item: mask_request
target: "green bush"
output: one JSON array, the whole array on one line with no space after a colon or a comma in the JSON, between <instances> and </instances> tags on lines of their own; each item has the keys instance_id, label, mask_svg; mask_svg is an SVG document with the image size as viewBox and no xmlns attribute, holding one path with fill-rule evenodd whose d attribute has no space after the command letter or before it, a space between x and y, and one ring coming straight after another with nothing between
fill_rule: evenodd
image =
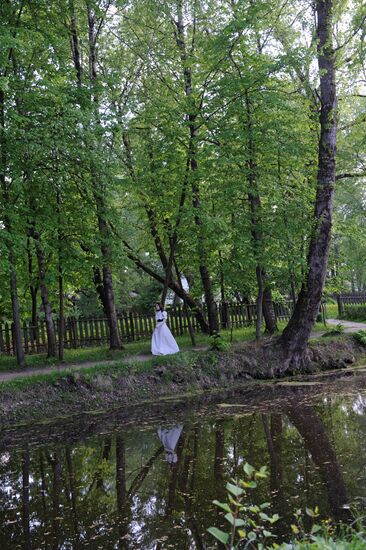
<instances>
[{"instance_id":1,"label":"green bush","mask_svg":"<svg viewBox=\"0 0 366 550\"><path fill-rule=\"evenodd\" d=\"M306 507L305 510L298 509L293 513L294 521L290 524L292 533L291 542L279 544L275 542L276 535L272 531L273 526L280 518L279 514L270 512L271 506L268 502L258 505L251 501L250 492L257 487L258 483L267 478L269 473L264 465L258 471L247 462L243 466L243 478L232 478L226 485L227 499L225 503L216 500L212 503L220 509L226 521L226 528L222 530L216 527L210 527L207 531L227 550L366 550L366 538L361 518L351 526L343 524L334 524L328 520L321 520L318 508L313 509ZM312 526L306 530L304 523L305 516L311 519Z\"/></svg>"},{"instance_id":2,"label":"green bush","mask_svg":"<svg viewBox=\"0 0 366 550\"><path fill-rule=\"evenodd\" d=\"M344 310L345 316L346 319L356 321L366 321L366 306L365 304L363 304L358 305L349 305L345 306Z\"/></svg>"},{"instance_id":3,"label":"green bush","mask_svg":"<svg viewBox=\"0 0 366 550\"><path fill-rule=\"evenodd\" d=\"M323 337L338 336L344 333L344 328L346 327L340 323L339 323L336 325L330 330L323 334Z\"/></svg>"},{"instance_id":4,"label":"green bush","mask_svg":"<svg viewBox=\"0 0 366 550\"><path fill-rule=\"evenodd\" d=\"M361 330L354 334L354 338L361 344L366 346L366 330Z\"/></svg>"},{"instance_id":5,"label":"green bush","mask_svg":"<svg viewBox=\"0 0 366 550\"><path fill-rule=\"evenodd\" d=\"M229 344L221 337L220 333L216 332L214 332L210 337L210 348L208 348L212 351L227 351L229 348Z\"/></svg>"}]
</instances>

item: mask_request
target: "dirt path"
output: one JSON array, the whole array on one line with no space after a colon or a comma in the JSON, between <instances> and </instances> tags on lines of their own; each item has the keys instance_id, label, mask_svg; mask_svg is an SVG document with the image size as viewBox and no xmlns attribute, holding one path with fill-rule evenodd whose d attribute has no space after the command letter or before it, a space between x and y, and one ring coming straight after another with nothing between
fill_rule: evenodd
<instances>
[{"instance_id":1,"label":"dirt path","mask_svg":"<svg viewBox=\"0 0 366 550\"><path fill-rule=\"evenodd\" d=\"M93 361L89 361L81 363L65 363L57 366L47 367L30 368L25 370L14 370L6 372L0 372L0 383L20 378L26 378L42 374L53 373L66 373L74 371L78 371L98 365L99 366L106 366L121 363L142 362L152 358L152 354L143 354L139 355L133 355L124 357L117 360ZM327 319L327 324L332 325L336 325L341 324L345 327L344 332L349 333L356 332L362 329L366 329L366 323L360 323L349 321L342 321L335 319ZM195 348L187 348L181 351L198 351L207 350L209 346L198 346ZM311 337L316 338L320 337L327 331L318 331L312 333Z\"/></svg>"},{"instance_id":2,"label":"dirt path","mask_svg":"<svg viewBox=\"0 0 366 550\"><path fill-rule=\"evenodd\" d=\"M357 322L353 321L340 320L336 319L327 319L327 323L331 325L336 325L340 324L344 326L345 328L345 332L356 332L359 330L365 330L366 328L366 323Z\"/></svg>"},{"instance_id":3,"label":"dirt path","mask_svg":"<svg viewBox=\"0 0 366 550\"><path fill-rule=\"evenodd\" d=\"M0 383L20 378L26 378L42 374L53 373L66 373L74 371L77 371L96 366L103 366L114 365L120 363L143 362L153 358L152 354L140 354L138 355L133 355L120 358L115 360L93 361L88 361L80 363L64 363L56 366L48 367L39 367L0 372ZM201 346L203 345L192 348L186 348L180 351L200 351L207 350L209 346Z\"/></svg>"},{"instance_id":4,"label":"dirt path","mask_svg":"<svg viewBox=\"0 0 366 550\"><path fill-rule=\"evenodd\" d=\"M366 323L362 323L358 322L350 321L335 319L327 319L327 324L330 325L336 326L340 324L344 326L344 333L352 333L357 332L360 330L366 330ZM317 338L322 336L327 331L316 331L318 332L313 332L311 336L313 338Z\"/></svg>"}]
</instances>

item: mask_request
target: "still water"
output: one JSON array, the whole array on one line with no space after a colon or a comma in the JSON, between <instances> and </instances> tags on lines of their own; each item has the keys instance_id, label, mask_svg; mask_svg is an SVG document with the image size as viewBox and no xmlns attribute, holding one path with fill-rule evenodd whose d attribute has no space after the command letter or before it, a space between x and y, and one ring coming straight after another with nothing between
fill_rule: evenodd
<instances>
[{"instance_id":1,"label":"still water","mask_svg":"<svg viewBox=\"0 0 366 550\"><path fill-rule=\"evenodd\" d=\"M282 518L275 528L279 540L289 538L289 522L294 509L318 506L324 516L347 519L349 503L364 509L366 495L366 374L330 382L294 385L252 385L243 390L222 395L216 394L136 408L132 411L119 410L109 414L97 414L61 421L54 425L40 425L32 430L24 428L1 432L0 440L0 550L31 549L183 549L217 548L215 542L206 531L208 527L222 524L220 511L211 503L213 499L225 500L225 483L229 478L242 474L243 463L247 461L257 468L266 464L270 475L249 497L255 503L270 502L272 512L278 512Z\"/></svg>"}]
</instances>

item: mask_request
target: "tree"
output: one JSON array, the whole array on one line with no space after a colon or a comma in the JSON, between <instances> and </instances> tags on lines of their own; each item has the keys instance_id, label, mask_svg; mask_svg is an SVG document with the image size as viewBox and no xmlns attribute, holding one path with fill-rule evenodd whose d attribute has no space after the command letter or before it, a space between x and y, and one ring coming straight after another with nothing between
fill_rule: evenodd
<instances>
[{"instance_id":1,"label":"tree","mask_svg":"<svg viewBox=\"0 0 366 550\"><path fill-rule=\"evenodd\" d=\"M314 223L308 255L307 274L299 295L294 312L280 339L288 360L288 364L301 365L306 359L307 343L313 326L320 307L326 275L331 237L335 175L336 134L337 122L337 99L335 77L335 55L333 47L333 0L318 0L316 4L318 47L318 61L320 85L320 112L319 117L320 131L318 161L317 190L315 204Z\"/></svg>"}]
</instances>

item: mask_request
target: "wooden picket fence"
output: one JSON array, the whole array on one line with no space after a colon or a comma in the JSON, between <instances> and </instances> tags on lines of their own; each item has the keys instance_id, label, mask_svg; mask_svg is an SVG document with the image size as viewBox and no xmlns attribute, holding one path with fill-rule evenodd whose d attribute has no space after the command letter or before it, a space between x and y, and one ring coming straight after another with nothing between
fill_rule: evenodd
<instances>
[{"instance_id":1,"label":"wooden picket fence","mask_svg":"<svg viewBox=\"0 0 366 550\"><path fill-rule=\"evenodd\" d=\"M109 329L107 319L103 317L87 317L81 318L69 317L65 319L64 334L64 348L95 347L109 344ZM125 342L132 342L150 338L155 326L155 317L153 313L144 314L130 311L118 315L118 321L121 338ZM217 312L219 328L236 328L245 327L253 324L256 318L256 308L255 304L226 303L217 305ZM47 348L47 340L46 325L44 320L39 320L37 326L32 326L31 321L23 321L22 326L24 352L28 354L44 352ZM188 320L182 306L168 308L168 323L174 336L179 336L188 333ZM15 353L12 324L11 322L0 322L0 353L12 355ZM292 301L281 304L275 304L275 315L278 320L289 320L293 307ZM190 323L196 333L200 328L194 315L191 311L188 312ZM59 320L54 321L57 338L59 333Z\"/></svg>"},{"instance_id":2,"label":"wooden picket fence","mask_svg":"<svg viewBox=\"0 0 366 550\"><path fill-rule=\"evenodd\" d=\"M336 295L339 317L341 319L344 314L344 310L345 306L350 305L361 305L366 304L366 292L359 292L355 293L341 293Z\"/></svg>"}]
</instances>

